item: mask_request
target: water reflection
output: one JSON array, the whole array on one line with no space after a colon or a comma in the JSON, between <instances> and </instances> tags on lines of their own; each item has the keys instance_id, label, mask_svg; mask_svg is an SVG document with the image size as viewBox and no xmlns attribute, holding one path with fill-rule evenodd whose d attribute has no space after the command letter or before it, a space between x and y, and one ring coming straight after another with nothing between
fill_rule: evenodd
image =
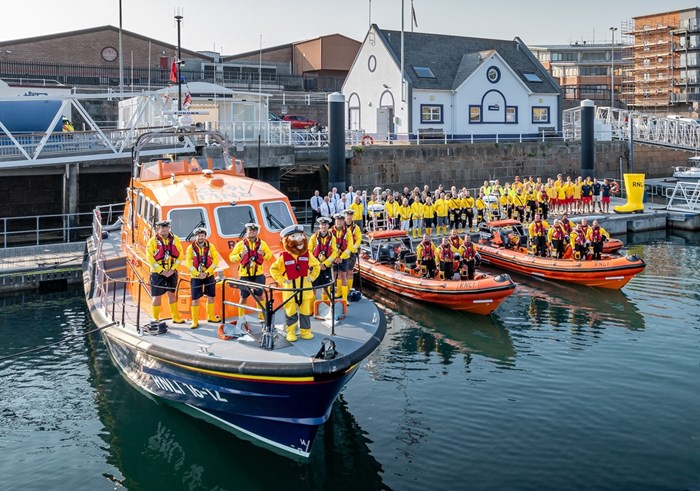
<instances>
[{"instance_id":1,"label":"water reflection","mask_svg":"<svg viewBox=\"0 0 700 491\"><path fill-rule=\"evenodd\" d=\"M133 388L119 374L111 362L101 340L97 337L90 337L87 343L97 400L99 418L106 428L102 435L109 453L109 462L120 474L103 476L131 490L170 489L200 490L271 489L283 482L285 489L348 489L351 482L363 489L382 489L382 466L370 455L367 436L350 413L342 396L334 404L329 421L321 428L308 463L294 461L240 439L221 429L188 415L173 407L153 400Z\"/></svg>"},{"instance_id":2,"label":"water reflection","mask_svg":"<svg viewBox=\"0 0 700 491\"><path fill-rule=\"evenodd\" d=\"M573 332L587 332L598 335L607 327L624 327L630 329L644 329L645 321L637 306L623 290L608 290L565 284L533 279L518 275L515 279L518 284L513 302L506 304L506 309L500 311L508 328L538 328L550 326L556 329L567 329ZM523 323L523 319L529 319L528 323Z\"/></svg>"},{"instance_id":3,"label":"water reflection","mask_svg":"<svg viewBox=\"0 0 700 491\"><path fill-rule=\"evenodd\" d=\"M403 353L423 353L427 356L434 353L439 355L444 365L450 365L457 353L464 355L468 366L473 354L479 354L505 366L513 365L516 353L511 338L498 315L484 316L468 314L410 300L389 291L369 288L365 285L366 293L384 308L389 327L400 335L388 331L395 343L397 350Z\"/></svg>"}]
</instances>

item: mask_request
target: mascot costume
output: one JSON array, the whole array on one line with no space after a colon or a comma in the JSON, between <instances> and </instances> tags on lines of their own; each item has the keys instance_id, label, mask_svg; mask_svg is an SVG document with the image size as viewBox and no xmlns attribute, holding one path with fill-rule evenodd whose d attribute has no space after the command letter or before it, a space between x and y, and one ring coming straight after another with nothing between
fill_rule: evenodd
<instances>
[{"instance_id":1,"label":"mascot costume","mask_svg":"<svg viewBox=\"0 0 700 491\"><path fill-rule=\"evenodd\" d=\"M296 330L298 323L300 328L300 338L305 339L312 339L310 319L313 308L314 295L312 282L320 275L320 264L317 258L308 251L308 240L301 225L293 225L284 229L281 233L284 250L270 269L270 274L277 283L287 289L305 288L309 290L299 292L287 291L283 292L283 298L285 302L286 324L286 341L291 342L297 341Z\"/></svg>"}]
</instances>

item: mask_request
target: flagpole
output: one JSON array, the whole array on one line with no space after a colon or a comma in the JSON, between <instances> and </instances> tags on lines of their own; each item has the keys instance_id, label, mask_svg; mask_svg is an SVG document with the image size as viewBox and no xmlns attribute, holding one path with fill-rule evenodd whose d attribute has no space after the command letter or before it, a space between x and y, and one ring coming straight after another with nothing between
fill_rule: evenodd
<instances>
[{"instance_id":1,"label":"flagpole","mask_svg":"<svg viewBox=\"0 0 700 491\"><path fill-rule=\"evenodd\" d=\"M369 0L369 26L371 29L372 21L372 0Z\"/></svg>"},{"instance_id":2,"label":"flagpole","mask_svg":"<svg viewBox=\"0 0 700 491\"><path fill-rule=\"evenodd\" d=\"M405 27L404 25L405 13L404 9L405 5L405 0L401 0L401 29L400 52L401 88L401 99L403 103L407 99L405 98L404 77L404 33Z\"/></svg>"},{"instance_id":3,"label":"flagpole","mask_svg":"<svg viewBox=\"0 0 700 491\"><path fill-rule=\"evenodd\" d=\"M178 39L178 43L177 50L178 48L177 71L178 99L178 111L182 111L182 98L181 75L180 73L181 69L181 21L184 16L176 15L175 18L177 22Z\"/></svg>"},{"instance_id":4,"label":"flagpole","mask_svg":"<svg viewBox=\"0 0 700 491\"><path fill-rule=\"evenodd\" d=\"M413 0L411 0L411 13L412 17L411 22L411 31L413 34L414 30L414 25L415 13L414 9Z\"/></svg>"}]
</instances>

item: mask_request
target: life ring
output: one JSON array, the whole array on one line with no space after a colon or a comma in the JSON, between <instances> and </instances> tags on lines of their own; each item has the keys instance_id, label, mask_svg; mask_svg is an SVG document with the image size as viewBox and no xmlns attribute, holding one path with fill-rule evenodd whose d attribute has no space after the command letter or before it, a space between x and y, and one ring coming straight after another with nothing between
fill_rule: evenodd
<instances>
[{"instance_id":1,"label":"life ring","mask_svg":"<svg viewBox=\"0 0 700 491\"><path fill-rule=\"evenodd\" d=\"M617 182L616 181L612 181L611 186L611 193L613 194L617 194L620 192L620 188Z\"/></svg>"},{"instance_id":2,"label":"life ring","mask_svg":"<svg viewBox=\"0 0 700 491\"><path fill-rule=\"evenodd\" d=\"M363 146L368 145L372 145L374 142L374 140L372 136L370 135L364 135L361 140L361 143Z\"/></svg>"}]
</instances>

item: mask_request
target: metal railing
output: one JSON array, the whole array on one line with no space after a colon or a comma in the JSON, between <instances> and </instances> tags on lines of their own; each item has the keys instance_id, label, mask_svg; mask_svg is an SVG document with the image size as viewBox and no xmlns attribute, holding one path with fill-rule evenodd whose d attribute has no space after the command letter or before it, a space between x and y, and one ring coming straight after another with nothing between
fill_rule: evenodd
<instances>
[{"instance_id":1,"label":"metal railing","mask_svg":"<svg viewBox=\"0 0 700 491\"><path fill-rule=\"evenodd\" d=\"M1 248L71 242L84 239L89 236L93 228L92 223L85 225L80 224L81 218L90 218L93 213L57 214L0 218L2 243Z\"/></svg>"},{"instance_id":2,"label":"metal railing","mask_svg":"<svg viewBox=\"0 0 700 491\"><path fill-rule=\"evenodd\" d=\"M674 188L670 188L666 190L668 200L667 205L667 209L673 211L696 213L700 213L700 181L694 182L690 182L678 181Z\"/></svg>"}]
</instances>

